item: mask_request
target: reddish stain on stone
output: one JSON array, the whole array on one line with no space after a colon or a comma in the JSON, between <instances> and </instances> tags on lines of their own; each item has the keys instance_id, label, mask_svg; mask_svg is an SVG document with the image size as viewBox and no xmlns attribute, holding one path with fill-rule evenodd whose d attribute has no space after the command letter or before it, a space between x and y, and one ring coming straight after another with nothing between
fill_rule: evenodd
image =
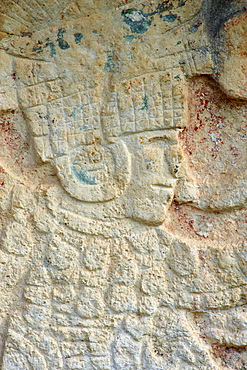
<instances>
[{"instance_id":1,"label":"reddish stain on stone","mask_svg":"<svg viewBox=\"0 0 247 370\"><path fill-rule=\"evenodd\" d=\"M220 110L225 103L229 104L229 101L213 81L208 78L200 78L192 81L189 87L188 104L189 115L187 127L180 133L179 137L185 152L191 156L195 151L198 144L198 138L200 143L205 143L205 145L208 150L208 155L211 155L214 159L217 155L217 146L225 144L219 135L215 142L211 139L210 135L220 133L220 127L224 126L225 116L219 113Z\"/></svg>"},{"instance_id":2,"label":"reddish stain on stone","mask_svg":"<svg viewBox=\"0 0 247 370\"><path fill-rule=\"evenodd\" d=\"M179 135L179 141L185 156L200 187L200 183L206 176L209 184L225 181L231 182L232 177L237 178L239 170L244 173L246 166L246 154L244 150L244 146L247 138L246 121L247 117L247 104L243 101L232 99L227 97L214 80L208 77L200 77L192 79L188 87L188 102L187 106L188 112L186 126Z\"/></svg>"},{"instance_id":3,"label":"reddish stain on stone","mask_svg":"<svg viewBox=\"0 0 247 370\"><path fill-rule=\"evenodd\" d=\"M21 138L19 134L15 128L14 127L13 117L9 116L11 115L7 115L5 116L0 118L0 139L3 143L4 146L8 147L9 150L16 150L20 148L21 142ZM9 112L13 114L16 112L14 111Z\"/></svg>"},{"instance_id":4,"label":"reddish stain on stone","mask_svg":"<svg viewBox=\"0 0 247 370\"><path fill-rule=\"evenodd\" d=\"M213 344L212 346L212 350L213 356L221 361L221 365L227 368L227 369L238 370L246 370L247 368L247 352L246 347L232 347L224 345L218 344Z\"/></svg>"},{"instance_id":5,"label":"reddish stain on stone","mask_svg":"<svg viewBox=\"0 0 247 370\"><path fill-rule=\"evenodd\" d=\"M190 207L186 207L185 205L180 205L175 199L170 207L170 211L172 215L171 218L173 220L171 224L167 224L166 226L173 232L178 231L178 229L183 233L194 237L197 236L193 227L193 220L191 220L191 211Z\"/></svg>"},{"instance_id":6,"label":"reddish stain on stone","mask_svg":"<svg viewBox=\"0 0 247 370\"><path fill-rule=\"evenodd\" d=\"M0 117L0 144L6 165L11 167L17 171L22 173L27 171L27 167L29 166L30 158L27 156L30 150L28 141L22 136L18 130L19 125L22 124L23 118L22 117L22 112L13 109L9 111L4 113Z\"/></svg>"},{"instance_id":7,"label":"reddish stain on stone","mask_svg":"<svg viewBox=\"0 0 247 370\"><path fill-rule=\"evenodd\" d=\"M5 185L4 176L6 173L6 172L1 166L0 168L0 186L4 186Z\"/></svg>"}]
</instances>

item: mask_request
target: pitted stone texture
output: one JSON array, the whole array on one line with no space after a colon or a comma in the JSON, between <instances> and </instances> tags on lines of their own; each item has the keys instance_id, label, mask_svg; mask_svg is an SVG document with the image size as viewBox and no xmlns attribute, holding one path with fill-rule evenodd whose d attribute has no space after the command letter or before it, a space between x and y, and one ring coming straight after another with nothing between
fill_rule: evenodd
<instances>
[{"instance_id":1,"label":"pitted stone texture","mask_svg":"<svg viewBox=\"0 0 247 370\"><path fill-rule=\"evenodd\" d=\"M0 216L1 223L0 238L0 367L5 370L243 370L247 368L247 325L246 168L247 66L246 50L246 1L196 0L118 0L2 1L0 5Z\"/></svg>"}]
</instances>

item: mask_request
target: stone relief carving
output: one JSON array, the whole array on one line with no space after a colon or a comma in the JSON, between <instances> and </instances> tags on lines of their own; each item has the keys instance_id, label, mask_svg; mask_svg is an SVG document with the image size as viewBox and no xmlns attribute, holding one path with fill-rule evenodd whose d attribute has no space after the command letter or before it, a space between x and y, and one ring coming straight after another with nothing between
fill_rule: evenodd
<instances>
[{"instance_id":1,"label":"stone relief carving","mask_svg":"<svg viewBox=\"0 0 247 370\"><path fill-rule=\"evenodd\" d=\"M1 156L1 219L2 223L0 257L2 307L0 311L1 355L1 368L5 370L24 369L110 370L247 369L246 332L246 155L245 151L246 131L246 1L171 0L163 1L108 1L64 0L59 2L25 1L2 2L0 9L1 140L3 152Z\"/></svg>"}]
</instances>

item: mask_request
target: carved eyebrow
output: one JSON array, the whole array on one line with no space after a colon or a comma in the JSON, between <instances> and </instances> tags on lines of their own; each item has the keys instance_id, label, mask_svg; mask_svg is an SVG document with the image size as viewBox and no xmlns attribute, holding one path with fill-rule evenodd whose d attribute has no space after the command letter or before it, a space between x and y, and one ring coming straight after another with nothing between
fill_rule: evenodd
<instances>
[{"instance_id":1,"label":"carved eyebrow","mask_svg":"<svg viewBox=\"0 0 247 370\"><path fill-rule=\"evenodd\" d=\"M176 140L167 135L163 135L161 136L157 136L149 138L148 141L150 143L158 141L165 141L163 140L168 141L166 142L173 144L171 143L176 143Z\"/></svg>"}]
</instances>

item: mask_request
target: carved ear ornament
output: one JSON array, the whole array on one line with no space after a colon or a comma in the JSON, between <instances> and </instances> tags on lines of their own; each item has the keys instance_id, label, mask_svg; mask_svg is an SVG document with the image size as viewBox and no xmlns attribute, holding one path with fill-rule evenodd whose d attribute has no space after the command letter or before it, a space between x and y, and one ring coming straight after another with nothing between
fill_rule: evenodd
<instances>
[{"instance_id":1,"label":"carved ear ornament","mask_svg":"<svg viewBox=\"0 0 247 370\"><path fill-rule=\"evenodd\" d=\"M114 167L113 174L110 179L103 181L98 181L96 177L89 171L82 168L84 167L76 168L71 161L70 156L67 155L59 157L54 160L58 175L64 189L73 197L82 201L89 202L103 202L111 200L122 194L130 180L131 170L131 159L127 148L123 141L119 140L119 141L108 146L112 156L112 162L110 165Z\"/></svg>"}]
</instances>

